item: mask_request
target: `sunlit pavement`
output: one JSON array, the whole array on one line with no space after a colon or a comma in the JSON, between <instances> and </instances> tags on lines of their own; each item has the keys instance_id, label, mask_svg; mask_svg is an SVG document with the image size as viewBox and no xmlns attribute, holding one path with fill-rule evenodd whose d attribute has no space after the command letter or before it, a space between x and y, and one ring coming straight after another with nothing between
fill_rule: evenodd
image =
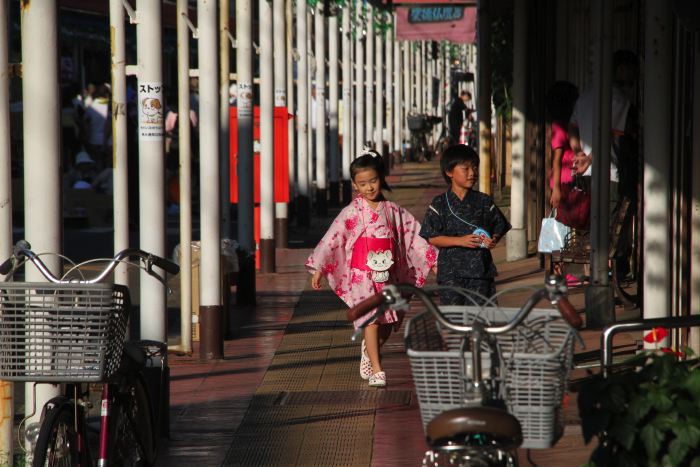
<instances>
[{"instance_id":1,"label":"sunlit pavement","mask_svg":"<svg viewBox=\"0 0 700 467\"><path fill-rule=\"evenodd\" d=\"M171 356L170 437L161 448L159 462L160 466L279 465L360 465L391 466L420 465L425 448L422 426L401 331L393 335L383 350L383 365L387 371L388 387L384 390L371 389L358 376L359 345L350 341L351 328L345 321L341 302L328 291L312 292L303 265L312 245L277 251L277 273L257 276L258 302L250 321L238 330L235 337L225 341L223 361L199 362L196 350L193 357ZM389 179L394 190L389 196L421 219L430 200L446 187L434 162L397 165ZM572 394L565 409L567 420L563 436L555 448L530 452L532 459L541 466L567 466L584 464L592 446L584 446L576 409L576 394ZM493 251L500 273L497 283L498 289L541 284L544 277L538 256L507 264L504 242ZM331 222L336 209L326 218L314 218L309 232L316 238ZM598 349L599 331L584 331L582 335L588 352ZM504 296L500 303L504 306L520 306L528 292L519 292ZM583 294L581 289L572 291L571 301L579 309L583 309ZM623 335L615 343L620 345L633 343L633 336ZM571 373L574 380L586 374L582 369ZM520 462L527 465L523 451Z\"/></svg>"}]
</instances>

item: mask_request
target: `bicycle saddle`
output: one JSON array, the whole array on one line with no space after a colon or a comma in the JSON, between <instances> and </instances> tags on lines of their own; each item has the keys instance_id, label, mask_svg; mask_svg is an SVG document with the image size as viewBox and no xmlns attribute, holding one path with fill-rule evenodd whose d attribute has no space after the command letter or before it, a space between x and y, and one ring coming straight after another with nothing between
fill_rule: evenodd
<instances>
[{"instance_id":1,"label":"bicycle saddle","mask_svg":"<svg viewBox=\"0 0 700 467\"><path fill-rule=\"evenodd\" d=\"M451 443L461 444L460 442L465 436L477 434L488 436L504 450L516 449L522 442L522 433L521 426L516 417L501 409L490 407L470 407L447 410L434 418L426 426L426 433L428 444L432 447L437 447Z\"/></svg>"}]
</instances>

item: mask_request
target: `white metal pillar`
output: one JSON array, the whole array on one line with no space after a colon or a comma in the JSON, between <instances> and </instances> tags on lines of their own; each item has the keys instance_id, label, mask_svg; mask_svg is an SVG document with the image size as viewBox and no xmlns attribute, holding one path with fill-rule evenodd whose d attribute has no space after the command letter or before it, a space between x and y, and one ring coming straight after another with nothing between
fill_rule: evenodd
<instances>
[{"instance_id":1,"label":"white metal pillar","mask_svg":"<svg viewBox=\"0 0 700 467\"><path fill-rule=\"evenodd\" d=\"M375 53L375 93L375 120L374 141L375 149L381 154L383 154L383 124L385 109L383 103L383 91L384 83L383 78L384 74L383 65L383 40L381 31L376 31L374 39Z\"/></svg>"},{"instance_id":2,"label":"white metal pillar","mask_svg":"<svg viewBox=\"0 0 700 467\"><path fill-rule=\"evenodd\" d=\"M309 97L308 102L307 116L309 116L310 128L307 136L308 158L308 179L310 184L310 202L314 195L311 191L314 186L315 174L314 168L317 149L315 145L316 132L315 131L315 124L316 114L313 105L313 100ZM307 8L307 50L309 50L310 59L308 63L307 84L307 88L311 96L315 88L315 71L316 67L315 56L315 45L313 38L315 23L312 8Z\"/></svg>"},{"instance_id":3,"label":"white metal pillar","mask_svg":"<svg viewBox=\"0 0 700 467\"><path fill-rule=\"evenodd\" d=\"M238 89L237 98L237 144L238 216L238 232L239 244L247 256L241 272L244 282L244 287L239 284L239 290L245 288L245 301L250 304L255 304L255 258L256 248L254 236L254 182L253 107L254 97L252 44L252 17L253 13L251 0L236 0L237 70Z\"/></svg>"},{"instance_id":4,"label":"white metal pillar","mask_svg":"<svg viewBox=\"0 0 700 467\"><path fill-rule=\"evenodd\" d=\"M355 93L355 132L354 137L356 145L355 150L356 155L359 155L365 143L365 115L364 88L365 84L364 79L365 74L364 71L365 62L364 49L364 29L360 25L355 32ZM357 10L356 17L362 17L363 11L362 1L357 1L356 6Z\"/></svg>"},{"instance_id":5,"label":"white metal pillar","mask_svg":"<svg viewBox=\"0 0 700 467\"><path fill-rule=\"evenodd\" d=\"M309 116L310 126L307 136L308 158L308 178L310 186L310 203L313 198L313 194L311 190L314 185L315 177L314 165L317 149L315 145L315 139L316 135L314 122L316 117L315 110L313 106L313 100L309 97L308 102L307 115ZM315 22L314 23L313 8L307 8L307 50L309 51L310 59L308 63L307 82L307 88L311 94L315 88L314 82L316 65L314 52L315 44L312 39L313 38Z\"/></svg>"},{"instance_id":6,"label":"white metal pillar","mask_svg":"<svg viewBox=\"0 0 700 467\"><path fill-rule=\"evenodd\" d=\"M309 164L308 132L309 128L308 115L308 59L307 36L307 9L306 2L297 0L296 9L296 44L299 57L297 65L297 141L297 218L300 226L308 226L310 222L309 209L310 205L309 174L308 168Z\"/></svg>"},{"instance_id":7,"label":"white metal pillar","mask_svg":"<svg viewBox=\"0 0 700 467\"><path fill-rule=\"evenodd\" d=\"M527 254L527 214L525 202L526 198L526 178L525 145L527 89L527 58L528 54L527 43L527 0L520 0L514 4L513 68L512 107L512 121L511 210L510 220L512 228L507 235L507 261L513 261L525 258Z\"/></svg>"},{"instance_id":8,"label":"white metal pillar","mask_svg":"<svg viewBox=\"0 0 700 467\"><path fill-rule=\"evenodd\" d=\"M490 29L489 0L478 0L477 12L478 16L477 22L478 28L477 34L478 48L478 64L477 68L479 88L476 98L477 102L477 112L479 119L479 153L480 159L479 182L479 190L488 195L492 195L491 184L491 123L491 85L490 42L491 38Z\"/></svg>"},{"instance_id":9,"label":"white metal pillar","mask_svg":"<svg viewBox=\"0 0 700 467\"><path fill-rule=\"evenodd\" d=\"M60 119L59 79L58 74L57 28L58 22L56 2L35 2L29 3L21 2L22 13L21 26L21 38L23 81L22 92L23 104L24 174L24 207L25 237L31 244L35 252L62 253L61 168L59 125ZM25 414L30 415L36 406L36 413L26 423L39 421L42 405L51 398L59 394L60 390L57 386L41 384L36 387L36 402L34 398L34 383L25 383ZM61 262L57 256L49 255L42 258L50 270L58 276L61 272ZM27 266L25 280L29 282L46 282L45 278L33 267Z\"/></svg>"},{"instance_id":10,"label":"white metal pillar","mask_svg":"<svg viewBox=\"0 0 700 467\"><path fill-rule=\"evenodd\" d=\"M273 54L273 15L271 0L263 0L258 3L259 13L259 36L260 56L259 60L260 76L260 195L260 255L261 273L271 273L275 271L274 218L274 108L274 77Z\"/></svg>"},{"instance_id":11,"label":"white metal pillar","mask_svg":"<svg viewBox=\"0 0 700 467\"><path fill-rule=\"evenodd\" d=\"M12 225L12 210L13 202L12 198L10 118L9 85L8 60L8 0L0 0L0 66L6 72L0 73L0 199L4 200L0 205L0 261L4 261L12 255L13 248ZM14 418L14 383L10 381L0 381L0 454L0 465L12 465L14 446L13 430ZM0 274L1 279L5 278Z\"/></svg>"},{"instance_id":12,"label":"white metal pillar","mask_svg":"<svg viewBox=\"0 0 700 467\"><path fill-rule=\"evenodd\" d=\"M423 78L422 74L423 72L423 42L421 41L416 43L415 54L414 77L416 102L414 106L418 114L423 113L424 109L423 96Z\"/></svg>"},{"instance_id":13,"label":"white metal pillar","mask_svg":"<svg viewBox=\"0 0 700 467\"><path fill-rule=\"evenodd\" d=\"M644 73L645 80L644 93L643 133L644 161L644 199L643 226L644 232L642 249L645 253L645 267L643 273L644 304L643 309L644 318L655 318L668 316L671 302L671 244L669 237L671 187L669 183L672 171L669 150L672 146L672 117L671 106L674 101L672 88L673 30L674 19L669 3L662 0L649 0L646 4Z\"/></svg>"},{"instance_id":14,"label":"white metal pillar","mask_svg":"<svg viewBox=\"0 0 700 467\"><path fill-rule=\"evenodd\" d=\"M371 146L375 141L374 136L375 127L374 116L374 83L375 79L374 60L374 48L375 34L374 27L373 8L368 4L366 4L367 25L366 26L367 34L365 42L366 56L366 77L365 88L366 92L365 113L365 140Z\"/></svg>"},{"instance_id":15,"label":"white metal pillar","mask_svg":"<svg viewBox=\"0 0 700 467\"><path fill-rule=\"evenodd\" d=\"M385 71L385 88L386 110L386 130L388 150L388 154L393 154L395 149L393 124L394 122L394 92L393 94L394 80L393 74L394 66L394 32L395 26L392 21L391 28L386 31L385 44L386 42L385 59L386 66ZM391 16L385 20L391 22Z\"/></svg>"},{"instance_id":16,"label":"white metal pillar","mask_svg":"<svg viewBox=\"0 0 700 467\"><path fill-rule=\"evenodd\" d=\"M220 229L220 214L219 127L219 107L217 75L217 8L215 0L198 0L197 9L198 26L199 112L200 135L199 140L200 174L201 235L200 268L200 357L207 360L221 358L223 353L221 282Z\"/></svg>"},{"instance_id":17,"label":"white metal pillar","mask_svg":"<svg viewBox=\"0 0 700 467\"><path fill-rule=\"evenodd\" d=\"M342 10L342 34L341 38L342 50L342 94L343 116L342 120L343 124L342 133L342 197L343 203L348 203L351 195L350 172L351 155L353 146L352 133L352 122L353 108L352 95L351 38L351 27L350 18L352 13L348 4Z\"/></svg>"},{"instance_id":18,"label":"white metal pillar","mask_svg":"<svg viewBox=\"0 0 700 467\"><path fill-rule=\"evenodd\" d=\"M411 43L405 40L402 44L403 49L402 53L403 57L403 102L401 116L402 140L405 142L409 141L409 135L406 117L412 110L411 104L412 102L411 96L412 92L411 88L412 84L412 64L410 59L411 57ZM405 149L402 144L402 154L404 158L407 157Z\"/></svg>"},{"instance_id":19,"label":"white metal pillar","mask_svg":"<svg viewBox=\"0 0 700 467\"><path fill-rule=\"evenodd\" d=\"M327 215L327 164L326 141L326 48L325 40L326 36L325 30L324 1L320 0L316 3L314 36L315 40L316 84L316 106L314 110L316 114L316 138L315 142L316 162L316 206L318 214L322 216Z\"/></svg>"},{"instance_id":20,"label":"white metal pillar","mask_svg":"<svg viewBox=\"0 0 700 467\"><path fill-rule=\"evenodd\" d=\"M122 2L117 0L110 0L111 56L112 126L113 156L112 165L113 169L114 251L116 253L129 247L128 174L127 129L126 102L126 79L125 32L125 16ZM115 269L114 276L115 283L129 286L127 266L122 264Z\"/></svg>"},{"instance_id":21,"label":"white metal pillar","mask_svg":"<svg viewBox=\"0 0 700 467\"><path fill-rule=\"evenodd\" d=\"M178 102L178 141L180 208L180 296L181 318L181 342L178 350L186 354L192 354L192 264L191 253L192 231L192 202L191 163L191 135L190 118L189 57L188 0L177 0L177 48Z\"/></svg>"},{"instance_id":22,"label":"white metal pillar","mask_svg":"<svg viewBox=\"0 0 700 467\"><path fill-rule=\"evenodd\" d=\"M352 155L357 144L356 121L355 117L356 107L355 86L354 82L356 61L355 57L356 53L355 43L353 39L354 29L354 25L351 24L348 31L350 44L350 85L351 113L349 149L350 153L350 162L352 159ZM352 196L352 189L349 177L346 182L349 188L347 201L350 201ZM349 7L346 12L349 16L353 14L354 10Z\"/></svg>"},{"instance_id":23,"label":"white metal pillar","mask_svg":"<svg viewBox=\"0 0 700 467\"><path fill-rule=\"evenodd\" d=\"M163 124L164 120L162 69L161 3L148 0L138 0L137 5L139 21L137 25L137 39L139 126L139 197L140 213L139 246L144 250L160 256L166 256L165 247L165 206ZM140 306L141 338L167 342L167 332L165 288L159 281L144 271L140 272Z\"/></svg>"},{"instance_id":24,"label":"white metal pillar","mask_svg":"<svg viewBox=\"0 0 700 467\"><path fill-rule=\"evenodd\" d=\"M339 104L338 49L338 10L332 12L328 19L328 81L329 113L328 117L329 125L329 156L330 190L329 199L332 206L338 206L340 197L340 175L339 171L340 165L339 136Z\"/></svg>"},{"instance_id":25,"label":"white metal pillar","mask_svg":"<svg viewBox=\"0 0 700 467\"><path fill-rule=\"evenodd\" d=\"M393 110L392 129L394 134L393 139L394 152L397 156L401 153L402 147L402 111L403 102L402 95L402 82L403 78L402 69L402 56L401 45L396 38L396 15L394 12L393 20L394 28L392 28L393 34L393 45L394 51L393 56L394 60L393 73L393 95L394 101Z\"/></svg>"},{"instance_id":26,"label":"white metal pillar","mask_svg":"<svg viewBox=\"0 0 700 467\"><path fill-rule=\"evenodd\" d=\"M295 63L294 55L293 4L293 0L285 0L285 15L286 27L285 31L286 43L286 105L288 114L295 115L294 63ZM294 118L289 118L288 123L288 167L290 190L290 200L293 201L297 191L296 164L296 127ZM276 237L278 247L285 247L287 243L288 224L288 220L285 220L286 227L280 230L280 235ZM278 217L282 216L278 211Z\"/></svg>"},{"instance_id":27,"label":"white metal pillar","mask_svg":"<svg viewBox=\"0 0 700 467\"><path fill-rule=\"evenodd\" d=\"M230 106L229 100L230 94L230 55L231 47L229 23L230 19L230 0L219 0L219 83L219 116L218 120L219 130L219 148L220 170L219 176L220 180L220 202L221 224L220 233L222 238L232 239L232 215L230 189Z\"/></svg>"},{"instance_id":28,"label":"white metal pillar","mask_svg":"<svg viewBox=\"0 0 700 467\"><path fill-rule=\"evenodd\" d=\"M274 104L275 108L282 108L287 106L287 52L286 48L287 36L287 31L285 13L285 0L273 0L273 32L274 88ZM288 207L287 203L281 202L275 203L275 221L274 232L275 246L278 248L286 248L287 244L288 218ZM288 145L288 154L293 152Z\"/></svg>"}]
</instances>

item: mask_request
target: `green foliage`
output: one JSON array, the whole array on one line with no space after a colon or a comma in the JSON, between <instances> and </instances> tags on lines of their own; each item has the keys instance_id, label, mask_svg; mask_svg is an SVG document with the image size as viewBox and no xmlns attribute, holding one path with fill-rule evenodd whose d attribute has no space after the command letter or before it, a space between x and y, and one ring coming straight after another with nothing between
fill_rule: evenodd
<instances>
[{"instance_id":1,"label":"green foliage","mask_svg":"<svg viewBox=\"0 0 700 467\"><path fill-rule=\"evenodd\" d=\"M596 436L598 443L586 467L605 466L674 466L687 465L700 467L700 365L697 360L679 362L674 355L645 353L628 360L623 371L617 371L605 379L600 376L595 377L582 386L579 394L578 403L584 439L587 444Z\"/></svg>"},{"instance_id":2,"label":"green foliage","mask_svg":"<svg viewBox=\"0 0 700 467\"><path fill-rule=\"evenodd\" d=\"M371 18L367 3L360 0L326 0L326 6L324 14L328 15L343 14L350 14L350 19L353 39L366 30L367 23L371 21L374 28L374 33L385 37L388 32L392 30L392 24L390 20L390 16L386 15L385 9L379 8L375 6L371 11ZM306 0L307 5L315 10L320 0ZM362 2L361 11L359 15L357 13L357 2Z\"/></svg>"}]
</instances>

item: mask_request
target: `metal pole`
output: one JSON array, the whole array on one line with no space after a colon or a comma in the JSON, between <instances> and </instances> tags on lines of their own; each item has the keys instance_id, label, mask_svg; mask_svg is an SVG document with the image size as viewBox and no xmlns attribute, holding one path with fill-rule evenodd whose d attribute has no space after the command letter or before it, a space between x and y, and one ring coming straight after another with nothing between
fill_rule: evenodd
<instances>
[{"instance_id":1,"label":"metal pole","mask_svg":"<svg viewBox=\"0 0 700 467\"><path fill-rule=\"evenodd\" d=\"M611 143L610 139L612 88L612 59L611 54L612 32L612 4L604 0L597 0L592 3L593 30L597 32L597 42L594 53L593 108L593 122L599 122L593 126L593 152L596 162L592 165L591 228L590 236L591 246L591 284L585 291L586 311L586 327L591 328L601 328L615 321L613 298L608 275L610 200L610 157ZM664 238L669 233L665 229Z\"/></svg>"},{"instance_id":2,"label":"metal pole","mask_svg":"<svg viewBox=\"0 0 700 467\"><path fill-rule=\"evenodd\" d=\"M509 262L525 258L527 254L527 215L525 203L526 197L526 183L525 179L526 169L525 155L526 147L525 143L527 90L527 58L528 54L527 43L527 18L528 4L527 0L520 0L514 4L513 77L512 97L513 101L512 112L512 120L511 211L511 219L512 229L507 235L507 258Z\"/></svg>"},{"instance_id":3,"label":"metal pole","mask_svg":"<svg viewBox=\"0 0 700 467\"><path fill-rule=\"evenodd\" d=\"M316 201L317 213L322 216L327 215L327 191L326 136L326 94L325 89L326 79L325 62L326 58L324 0L320 0L316 3L314 36L315 40L316 80L316 108L314 109L316 115Z\"/></svg>"},{"instance_id":4,"label":"metal pole","mask_svg":"<svg viewBox=\"0 0 700 467\"><path fill-rule=\"evenodd\" d=\"M669 227L672 222L669 206L672 190L670 183L672 170L669 149L672 145L671 137L672 131L673 76L668 71L672 69L673 51L673 15L669 4L660 0L649 0L646 5L644 73L645 80L644 93L644 175L643 249L645 253L643 277L644 303L644 319L668 316L671 308L671 292L672 276L670 260L672 244L669 240ZM593 168L597 164L594 154ZM697 187L697 180L693 185Z\"/></svg>"},{"instance_id":5,"label":"metal pole","mask_svg":"<svg viewBox=\"0 0 700 467\"><path fill-rule=\"evenodd\" d=\"M286 40L286 59L287 63L286 70L287 89L286 103L288 115L295 115L295 96L294 77L293 36L294 32L293 27L293 0L285 0ZM295 141L296 137L295 119L290 118L288 121L288 164L290 188L290 199L294 199L297 191L296 164L296 145ZM286 247L288 226L286 225L281 234L276 236L277 244L278 247ZM284 244L281 245L282 239L284 235ZM285 220L285 224L289 221Z\"/></svg>"},{"instance_id":6,"label":"metal pole","mask_svg":"<svg viewBox=\"0 0 700 467\"><path fill-rule=\"evenodd\" d=\"M396 15L394 12L393 19L393 46L394 50L393 83L394 88L393 93L394 102L393 109L393 134L393 151L398 158L402 149L401 139L401 121L403 101L402 96L402 57L401 46L396 37Z\"/></svg>"},{"instance_id":7,"label":"metal pole","mask_svg":"<svg viewBox=\"0 0 700 467\"><path fill-rule=\"evenodd\" d=\"M349 203L351 195L350 168L352 147L352 95L351 41L350 18L352 13L348 4L342 10L342 34L341 38L342 50L342 92L343 114L343 125L342 132L343 136L342 153L342 199L345 204Z\"/></svg>"},{"instance_id":8,"label":"metal pole","mask_svg":"<svg viewBox=\"0 0 700 467\"><path fill-rule=\"evenodd\" d=\"M255 260L256 248L254 236L254 203L253 126L254 122L253 109L253 92L252 9L251 0L238 0L236 4L237 66L238 91L237 96L237 145L238 205L238 233L239 243L246 256L241 269L241 275L244 280L244 284L239 284L239 290L244 288L243 296L239 295L246 304L255 304Z\"/></svg>"},{"instance_id":9,"label":"metal pole","mask_svg":"<svg viewBox=\"0 0 700 467\"><path fill-rule=\"evenodd\" d=\"M338 19L337 10L332 12L328 19L328 32L329 36L328 59L329 66L328 77L329 113L329 151L330 191L330 202L332 206L338 206L340 194L340 177L339 168L340 164L339 143L339 123L338 62Z\"/></svg>"},{"instance_id":10,"label":"metal pole","mask_svg":"<svg viewBox=\"0 0 700 467\"><path fill-rule=\"evenodd\" d=\"M375 139L374 136L375 127L374 116L374 83L375 79L374 62L374 49L373 45L375 33L374 28L373 8L368 4L366 4L367 20L367 27L366 25L367 34L365 43L366 51L366 86L365 133L365 140L368 145L372 145ZM380 151L382 148L375 148Z\"/></svg>"},{"instance_id":11,"label":"metal pole","mask_svg":"<svg viewBox=\"0 0 700 467\"><path fill-rule=\"evenodd\" d=\"M443 104L451 102L453 96L451 71L452 67L452 58L451 54L452 44L446 41L445 48L445 81L446 95ZM446 117L446 111L445 114Z\"/></svg>"},{"instance_id":12,"label":"metal pole","mask_svg":"<svg viewBox=\"0 0 700 467\"><path fill-rule=\"evenodd\" d=\"M31 2L21 2L21 39L23 79L22 93L23 101L24 179L24 206L25 236L36 252L47 252L60 254L62 250L61 173L60 140L59 131L60 113L57 41L58 37L57 28L58 23L57 2ZM36 386L36 404L34 398L34 383L25 383L25 413L29 415L37 408L33 416L27 421L27 425L39 421L44 403L61 392L58 386L43 384ZM53 274L61 274L61 261L57 256L50 255L42 258ZM34 267L27 267L25 280L29 282L44 282L45 278Z\"/></svg>"},{"instance_id":13,"label":"metal pole","mask_svg":"<svg viewBox=\"0 0 700 467\"><path fill-rule=\"evenodd\" d=\"M271 0L264 0L259 2L259 36L260 56L259 60L260 74L260 115L259 119L260 129L260 255L261 273L271 273L275 271L274 216L274 107L274 84L272 16L272 7Z\"/></svg>"},{"instance_id":14,"label":"metal pole","mask_svg":"<svg viewBox=\"0 0 700 467\"><path fill-rule=\"evenodd\" d=\"M309 210L310 206L309 189L310 182L308 172L309 163L308 146L308 68L307 27L307 9L306 2L297 0L296 9L296 42L299 59L297 65L297 170L297 214L298 224L303 227L308 227L310 223Z\"/></svg>"},{"instance_id":15,"label":"metal pole","mask_svg":"<svg viewBox=\"0 0 700 467\"><path fill-rule=\"evenodd\" d=\"M287 104L287 52L286 48L287 34L285 11L285 0L273 0L273 31L275 32L273 38L274 76L274 108L286 108ZM276 248L286 248L288 241L288 205L284 202L277 202L275 205L275 210L274 231L273 236ZM288 154L292 154L293 152L288 145Z\"/></svg>"},{"instance_id":16,"label":"metal pole","mask_svg":"<svg viewBox=\"0 0 700 467\"><path fill-rule=\"evenodd\" d=\"M423 71L423 67L422 40L416 44L414 73L415 93L416 99L414 107L417 113L423 113L423 79L422 75Z\"/></svg>"},{"instance_id":17,"label":"metal pole","mask_svg":"<svg viewBox=\"0 0 700 467\"><path fill-rule=\"evenodd\" d=\"M148 0L137 0L138 20L137 29L138 83L139 121L139 189L140 223L139 245L144 250L160 256L165 256L165 206L163 127L163 91L162 76L161 3ZM160 282L144 271L140 272L140 306L141 338L167 342L165 287Z\"/></svg>"},{"instance_id":18,"label":"metal pole","mask_svg":"<svg viewBox=\"0 0 700 467\"><path fill-rule=\"evenodd\" d=\"M181 321L181 338L180 351L186 354L192 354L192 264L191 253L192 231L191 142L190 111L189 66L189 31L187 22L188 8L188 0L177 0L177 62L178 84L178 133L180 212L180 293Z\"/></svg>"},{"instance_id":19,"label":"metal pole","mask_svg":"<svg viewBox=\"0 0 700 467\"><path fill-rule=\"evenodd\" d=\"M215 0L197 0L198 42L199 96L199 119L200 129L199 146L200 168L200 217L201 241L199 278L200 288L200 358L206 360L223 358L222 305L221 293L220 218L220 189L219 150L218 143L220 127L218 121L220 105L217 93L217 12Z\"/></svg>"},{"instance_id":20,"label":"metal pole","mask_svg":"<svg viewBox=\"0 0 700 467\"><path fill-rule=\"evenodd\" d=\"M402 138L403 142L409 141L409 137L407 123L407 116L411 111L411 92L412 72L410 59L411 55L410 51L411 47L411 43L407 41L402 42L403 52L403 99L401 117ZM402 146L402 153L404 160L407 155L403 144Z\"/></svg>"},{"instance_id":21,"label":"metal pole","mask_svg":"<svg viewBox=\"0 0 700 467\"><path fill-rule=\"evenodd\" d=\"M387 19L391 27L386 32L385 43L386 41L386 67L385 71L386 75L385 85L386 111L386 121L388 154L392 155L392 160L395 148L393 122L394 124L394 100L393 87L395 83L393 75L394 65L394 33L395 27L391 20Z\"/></svg>"},{"instance_id":22,"label":"metal pole","mask_svg":"<svg viewBox=\"0 0 700 467\"><path fill-rule=\"evenodd\" d=\"M365 143L364 90L365 85L364 80L364 35L365 32L363 27L359 26L355 32L356 36L355 41L355 103L355 151L356 155L360 155ZM357 1L356 5L357 11L356 16L361 19L363 15L363 6L361 1Z\"/></svg>"},{"instance_id":23,"label":"metal pole","mask_svg":"<svg viewBox=\"0 0 700 467\"><path fill-rule=\"evenodd\" d=\"M12 202L11 151L9 99L9 76L7 72L2 72L0 76L0 199L4 200L0 205L0 262L12 256L13 247L12 226ZM14 442L13 438L14 408L14 383L10 381L0 381L0 465L13 465ZM7 0L0 0L0 66L6 71L9 64L8 51L8 9Z\"/></svg>"},{"instance_id":24,"label":"metal pole","mask_svg":"<svg viewBox=\"0 0 700 467\"><path fill-rule=\"evenodd\" d=\"M479 182L479 190L488 195L492 195L491 182L491 97L491 75L490 52L490 42L491 38L490 29L489 0L478 0L477 7L477 16L478 64L477 68L478 78L477 111L479 123L479 153L480 159Z\"/></svg>"},{"instance_id":25,"label":"metal pole","mask_svg":"<svg viewBox=\"0 0 700 467\"><path fill-rule=\"evenodd\" d=\"M129 247L128 174L128 154L126 108L126 86L125 27L125 16L122 2L118 0L110 0L111 58L112 115L113 167L114 248L116 253ZM129 287L128 269L126 265L121 264L114 270L114 282Z\"/></svg>"},{"instance_id":26,"label":"metal pole","mask_svg":"<svg viewBox=\"0 0 700 467\"><path fill-rule=\"evenodd\" d=\"M383 72L383 39L381 35L381 31L377 31L374 38L376 71L375 76L375 127L374 138L376 150L383 155L383 119L384 115L383 94ZM382 24L384 21L382 14Z\"/></svg>"},{"instance_id":27,"label":"metal pole","mask_svg":"<svg viewBox=\"0 0 700 467\"><path fill-rule=\"evenodd\" d=\"M315 128L315 121L316 117L315 110L313 106L313 100L309 97L307 112L311 125L307 134L308 162L309 198L311 204L313 195L311 190L314 185L315 177L315 160L317 149L315 145L315 139L316 135ZM310 96L314 92L315 68L316 70L314 50L315 45L312 40L314 32L313 8L307 8L307 35L306 39L307 43L307 49L311 58L308 63L307 82L307 87Z\"/></svg>"},{"instance_id":28,"label":"metal pole","mask_svg":"<svg viewBox=\"0 0 700 467\"><path fill-rule=\"evenodd\" d=\"M696 258L700 257L700 184L696 183L692 186L691 199L689 207L690 215L690 256ZM694 135L700 134L700 95L694 92L692 113L693 119L691 131ZM700 180L700 147L693 145L691 160L691 180ZM693 85L695 89L700 89L700 48L696 47L693 59ZM700 314L700 288L695 287L690 290L689 308L692 314ZM689 338L689 345L697 355L700 350L700 328L691 328ZM692 267L690 273L690 282L696 284L700 283L700 268Z\"/></svg>"},{"instance_id":29,"label":"metal pole","mask_svg":"<svg viewBox=\"0 0 700 467\"><path fill-rule=\"evenodd\" d=\"M232 238L232 216L230 190L230 107L229 99L230 93L230 54L231 48L229 23L230 19L230 0L219 0L219 40L218 44L219 50L219 119L218 123L219 127L220 191L221 227L220 232L222 238L228 239Z\"/></svg>"}]
</instances>

